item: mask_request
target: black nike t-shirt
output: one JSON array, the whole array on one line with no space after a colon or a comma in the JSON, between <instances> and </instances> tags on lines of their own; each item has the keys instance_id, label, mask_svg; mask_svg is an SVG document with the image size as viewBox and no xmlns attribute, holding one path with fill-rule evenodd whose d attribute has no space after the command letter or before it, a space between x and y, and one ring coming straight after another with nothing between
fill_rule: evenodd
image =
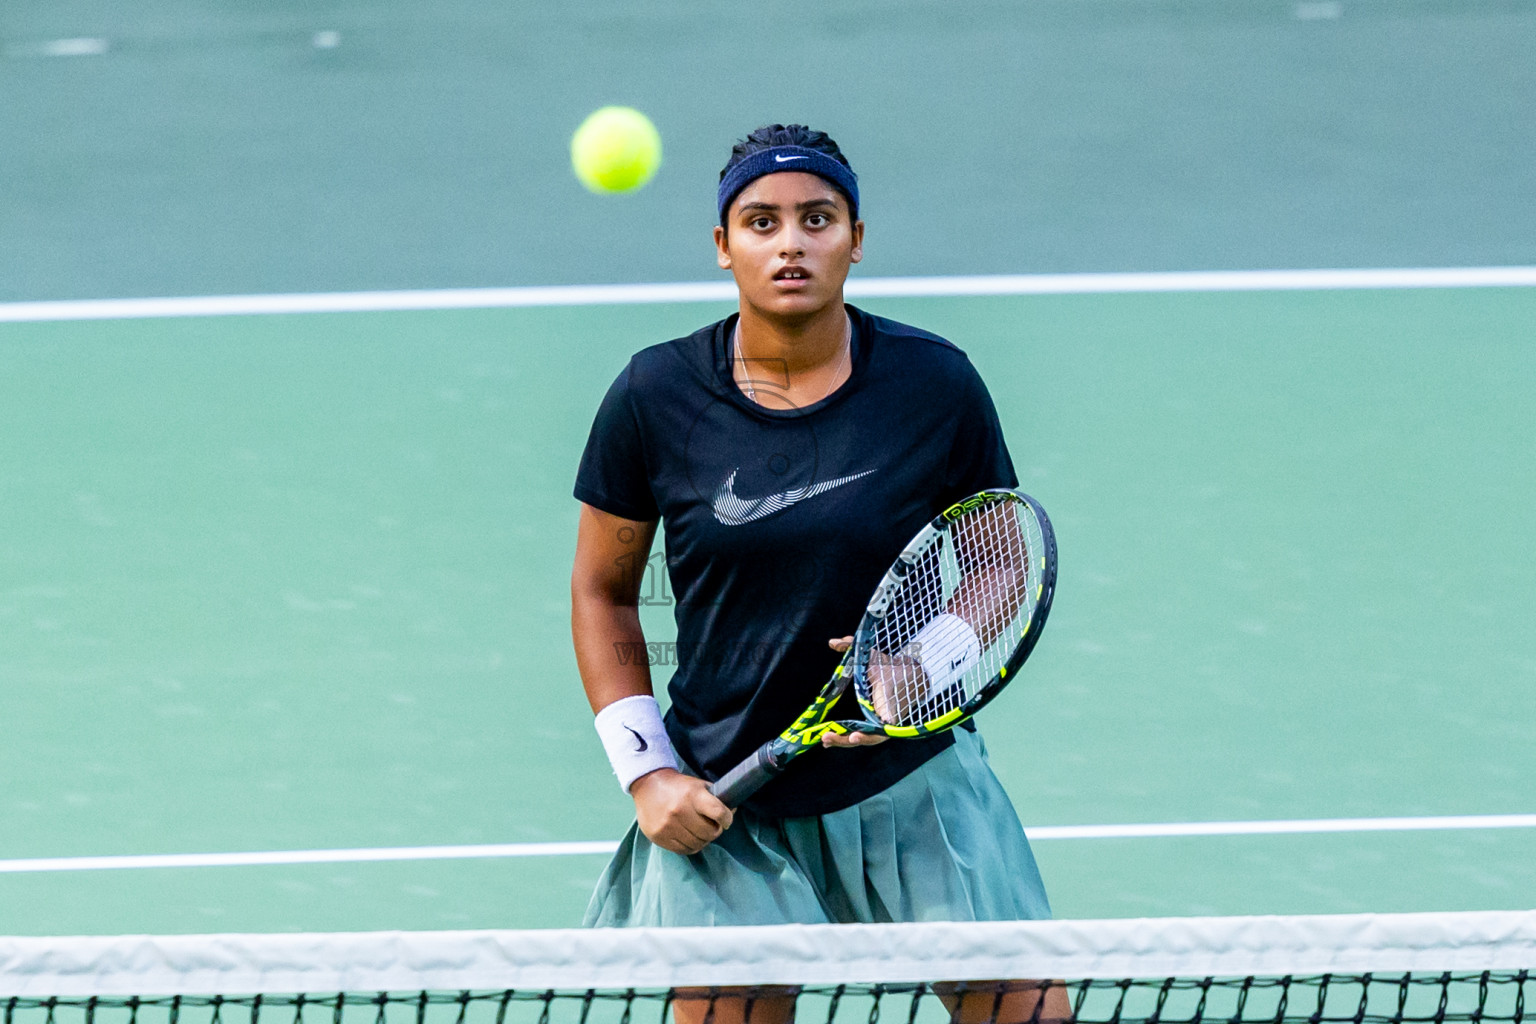
<instances>
[{"instance_id":1,"label":"black nike t-shirt","mask_svg":"<svg viewBox=\"0 0 1536 1024\"><path fill-rule=\"evenodd\" d=\"M668 733L680 757L704 778L715 779L789 725L817 694L840 660L826 640L853 633L874 586L909 539L948 504L986 487L1018 485L994 407L981 379L961 350L936 335L848 307L853 325L850 380L825 399L798 410L764 409L743 395L733 381L728 348L736 316L636 354L603 398L580 464L574 497L605 512L637 521L661 520L677 628L677 667L669 687ZM818 815L847 807L881 791L954 742L948 733L867 748L808 752L747 802L753 810L776 816ZM753 377L772 378L773 366L755 363ZM835 717L857 717L850 705Z\"/></svg>"}]
</instances>

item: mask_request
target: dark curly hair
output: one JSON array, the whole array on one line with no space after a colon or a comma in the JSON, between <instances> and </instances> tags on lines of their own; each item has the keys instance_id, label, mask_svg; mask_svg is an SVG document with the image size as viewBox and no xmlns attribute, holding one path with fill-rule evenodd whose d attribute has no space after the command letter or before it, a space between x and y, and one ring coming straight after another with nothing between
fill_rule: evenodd
<instances>
[{"instance_id":1,"label":"dark curly hair","mask_svg":"<svg viewBox=\"0 0 1536 1024\"><path fill-rule=\"evenodd\" d=\"M825 133L800 124L785 125L776 123L759 127L734 145L730 157L719 175L721 181L733 166L755 153L781 146L796 146L821 152L831 157L852 170L851 165L835 140ZM856 219L858 214L856 202L846 191L839 187L839 191L848 203L852 216Z\"/></svg>"}]
</instances>

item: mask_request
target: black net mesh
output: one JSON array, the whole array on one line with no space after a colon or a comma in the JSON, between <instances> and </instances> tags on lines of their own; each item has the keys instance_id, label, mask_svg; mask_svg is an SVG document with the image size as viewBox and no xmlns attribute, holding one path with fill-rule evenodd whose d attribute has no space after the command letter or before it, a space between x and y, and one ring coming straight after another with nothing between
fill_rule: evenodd
<instances>
[{"instance_id":1,"label":"black net mesh","mask_svg":"<svg viewBox=\"0 0 1536 1024\"><path fill-rule=\"evenodd\" d=\"M685 1019L721 1024L741 1021L774 1024L785 1021L863 1024L948 1021L956 1009L967 1024L1010 1024L1057 1019L1052 1001L1038 998L1043 987L1063 992L1075 1021L1111 1024L1138 1022L1273 1022L1414 1024L1420 1022L1524 1022L1529 996L1536 996L1536 980L1523 970L1424 974L1377 974L1227 978L1095 979L1040 984L973 982L741 987L725 989L509 989L494 991L165 996L151 997L0 997L4 1024L348 1024L640 1024L672 1021L681 1002Z\"/></svg>"}]
</instances>

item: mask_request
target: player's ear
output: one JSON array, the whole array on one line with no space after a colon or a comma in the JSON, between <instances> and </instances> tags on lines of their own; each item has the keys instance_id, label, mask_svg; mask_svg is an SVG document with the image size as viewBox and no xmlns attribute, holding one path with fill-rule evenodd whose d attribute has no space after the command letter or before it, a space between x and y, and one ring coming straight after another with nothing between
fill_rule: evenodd
<instances>
[{"instance_id":1,"label":"player's ear","mask_svg":"<svg viewBox=\"0 0 1536 1024\"><path fill-rule=\"evenodd\" d=\"M862 259L862 246L865 226L862 220L854 221L852 229L852 239L853 243L850 257L851 263L859 263Z\"/></svg>"},{"instance_id":2,"label":"player's ear","mask_svg":"<svg viewBox=\"0 0 1536 1024\"><path fill-rule=\"evenodd\" d=\"M726 230L723 226L716 225L713 230L713 235L717 250L717 264L723 270L730 270L732 266L728 245L728 238Z\"/></svg>"}]
</instances>

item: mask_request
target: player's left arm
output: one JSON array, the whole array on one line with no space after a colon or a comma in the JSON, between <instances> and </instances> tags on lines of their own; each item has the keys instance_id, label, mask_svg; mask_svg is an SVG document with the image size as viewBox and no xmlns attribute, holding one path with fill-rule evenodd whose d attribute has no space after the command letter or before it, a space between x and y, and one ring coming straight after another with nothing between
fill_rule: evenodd
<instances>
[{"instance_id":1,"label":"player's left arm","mask_svg":"<svg viewBox=\"0 0 1536 1024\"><path fill-rule=\"evenodd\" d=\"M1027 601L1030 555L1017 518L1005 505L976 514L955 537L956 560L963 575L945 610L967 622L977 635L981 647L987 648Z\"/></svg>"},{"instance_id":2,"label":"player's left arm","mask_svg":"<svg viewBox=\"0 0 1536 1024\"><path fill-rule=\"evenodd\" d=\"M956 536L956 554L965 575L945 610L968 623L983 649L988 646L1023 604L1028 571L1027 558L1020 564L1001 553L1023 549L1016 518L1001 508L977 516L978 528L968 536ZM993 486L1015 486L1017 479L994 405L982 379L967 360L961 387L965 395L955 404L961 413L945 474L945 490L959 497ZM843 735L824 734L822 744L829 747L853 747L884 742L889 736L854 732ZM851 647L853 636L828 640L832 649L841 653Z\"/></svg>"}]
</instances>

